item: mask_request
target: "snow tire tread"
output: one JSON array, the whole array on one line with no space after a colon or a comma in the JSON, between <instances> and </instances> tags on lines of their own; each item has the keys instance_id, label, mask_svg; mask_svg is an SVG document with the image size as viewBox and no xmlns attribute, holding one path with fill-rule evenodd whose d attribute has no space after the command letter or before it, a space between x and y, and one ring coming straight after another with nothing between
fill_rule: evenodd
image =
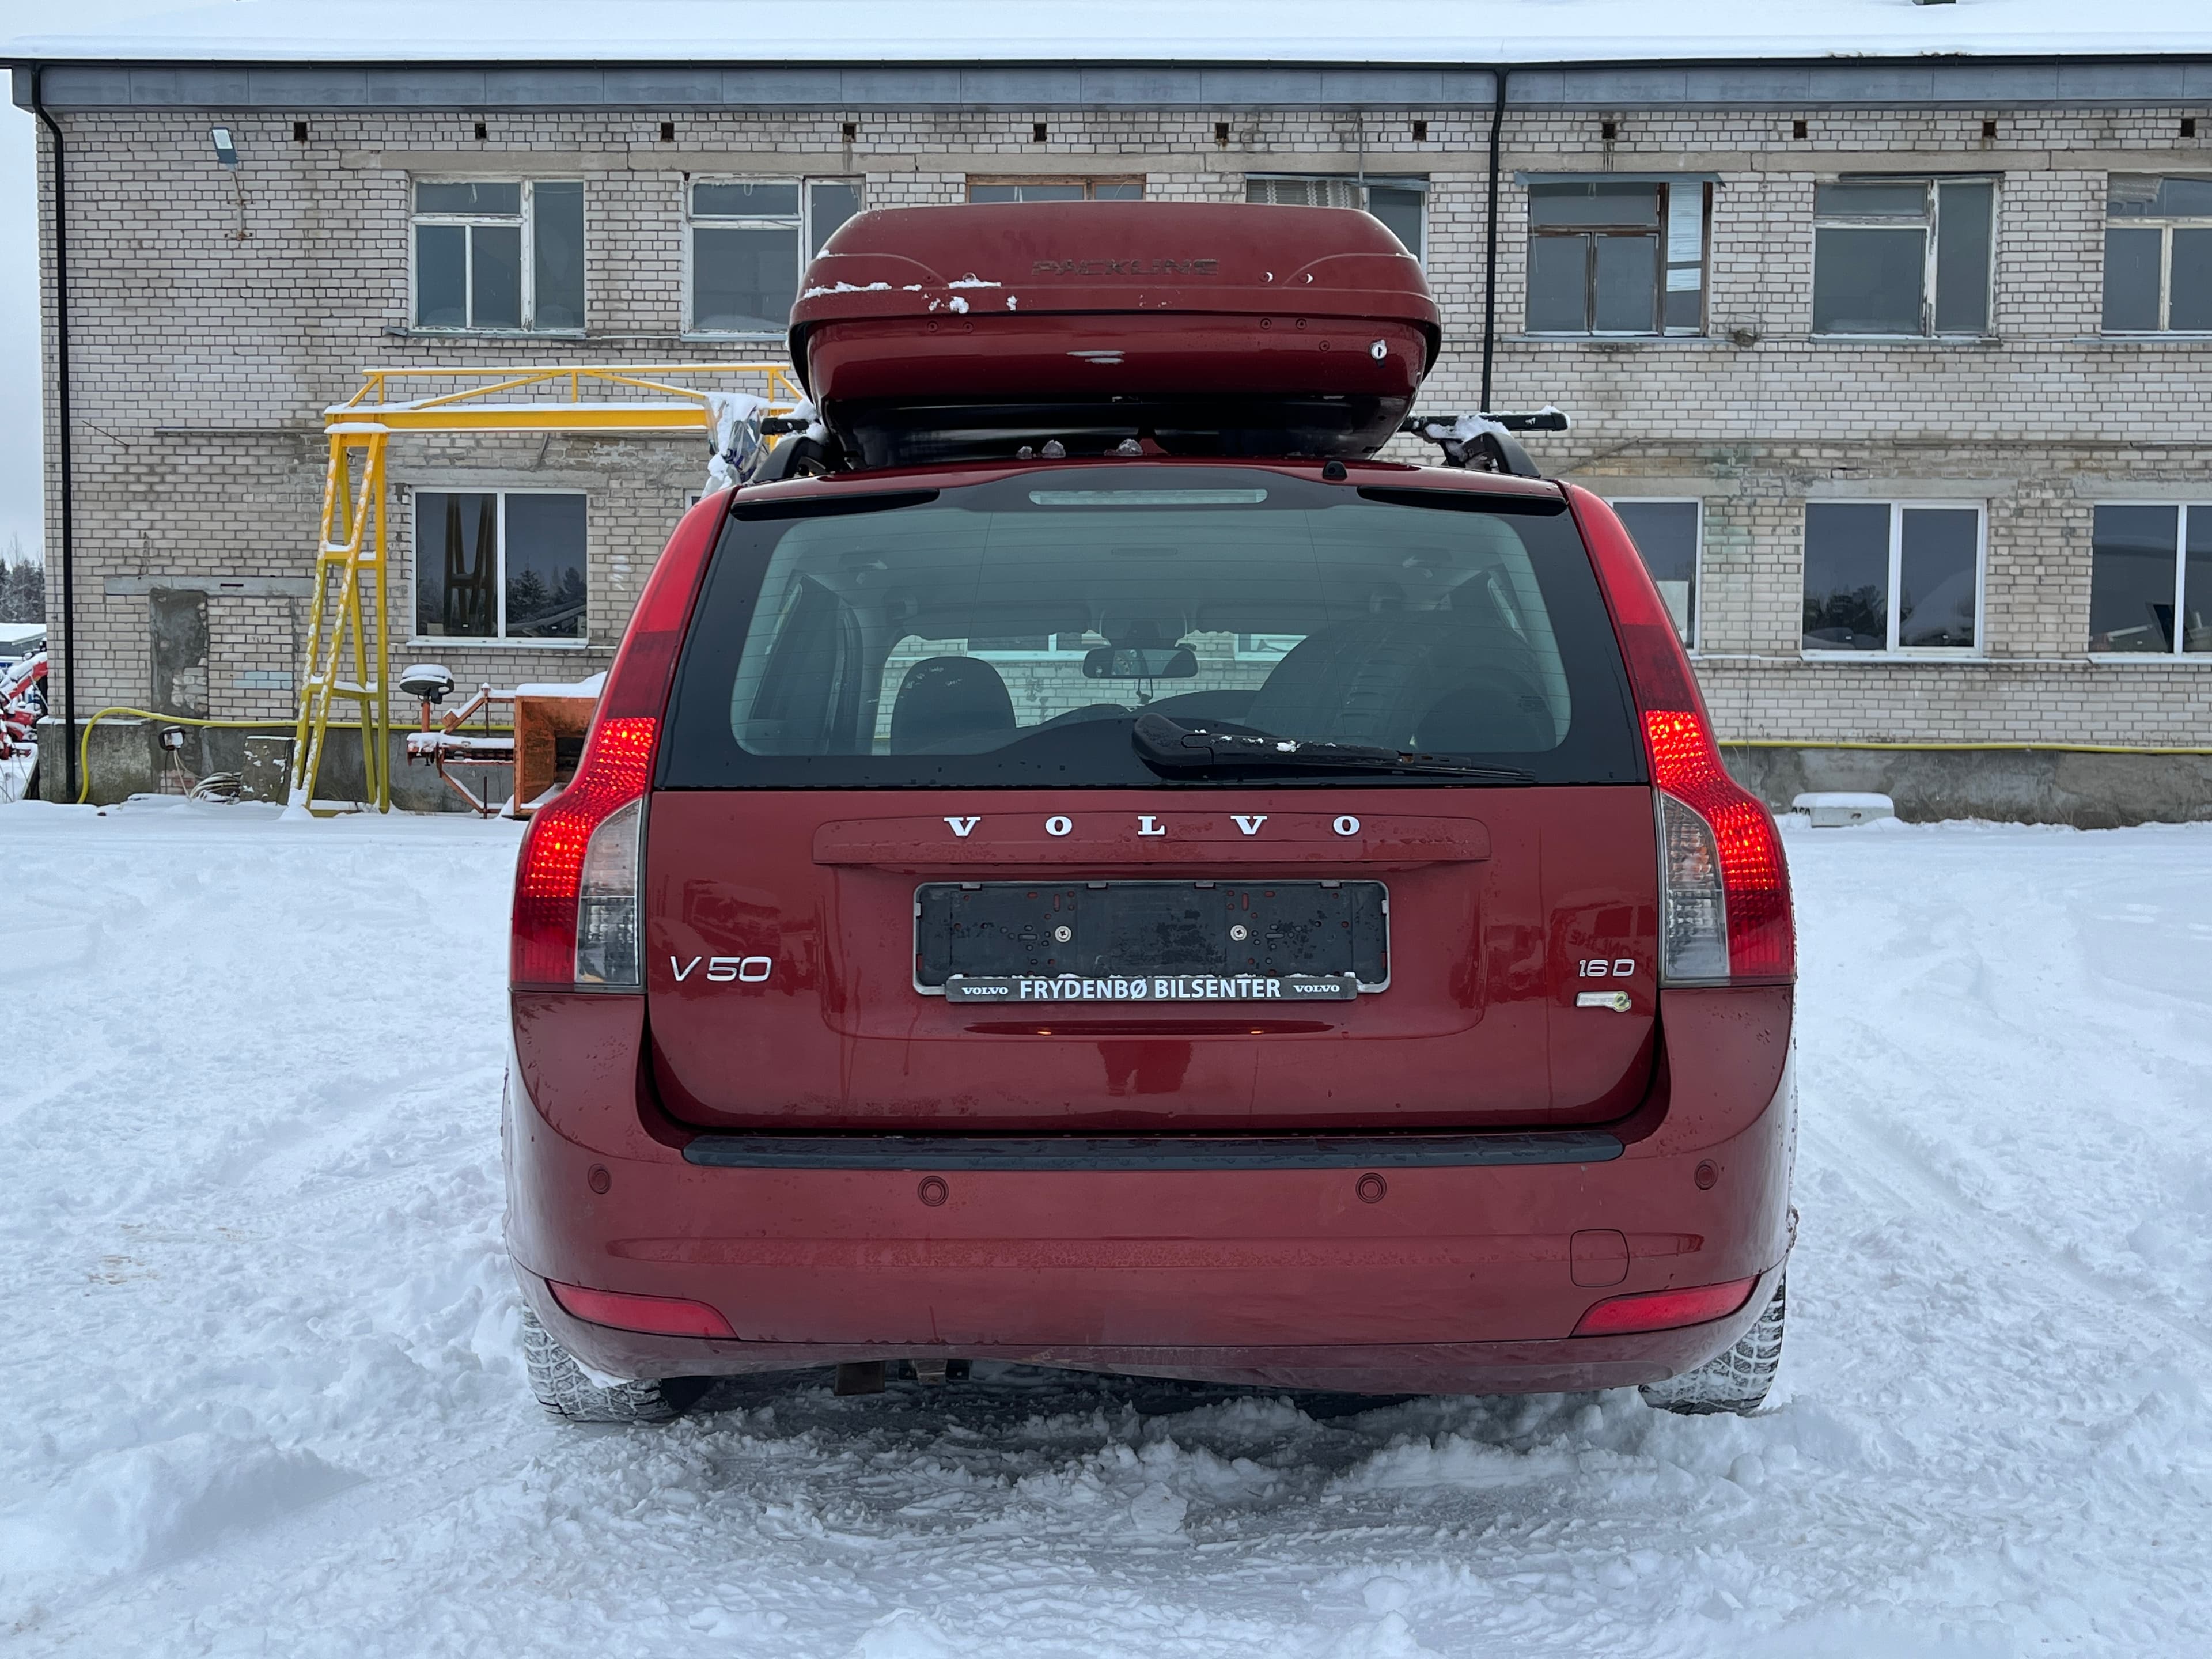
<instances>
[{"instance_id":1,"label":"snow tire tread","mask_svg":"<svg viewBox=\"0 0 2212 1659\"><path fill-rule=\"evenodd\" d=\"M1643 1386L1640 1392L1650 1407L1684 1414L1752 1413L1763 1403L1778 1371L1782 1351L1786 1313L1786 1275L1778 1281L1767 1307L1735 1346L1695 1369L1662 1383Z\"/></svg>"},{"instance_id":2,"label":"snow tire tread","mask_svg":"<svg viewBox=\"0 0 2212 1659\"><path fill-rule=\"evenodd\" d=\"M532 1393L543 1407L555 1417L572 1422L612 1423L664 1422L678 1416L681 1407L661 1380L645 1380L606 1385L594 1383L532 1311L524 1309L523 1346Z\"/></svg>"}]
</instances>

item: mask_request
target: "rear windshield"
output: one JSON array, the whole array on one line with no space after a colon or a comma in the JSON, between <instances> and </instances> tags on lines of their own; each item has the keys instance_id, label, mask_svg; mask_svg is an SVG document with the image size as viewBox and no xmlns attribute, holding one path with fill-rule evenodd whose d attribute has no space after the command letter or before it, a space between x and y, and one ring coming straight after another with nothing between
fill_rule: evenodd
<instances>
[{"instance_id":1,"label":"rear windshield","mask_svg":"<svg viewBox=\"0 0 2212 1659\"><path fill-rule=\"evenodd\" d=\"M1419 489L1364 491L1243 468L1059 467L968 488L738 505L725 525L679 670L659 784L665 787L1148 787L1165 781L1132 747L1131 726L1146 711L1213 730L1384 747L1499 766L1536 783L1640 781L1643 769L1613 634L1571 517L1552 504ZM1270 775L1270 785L1449 787L1467 778L1367 775ZM1195 788L1249 777L1176 779Z\"/></svg>"}]
</instances>

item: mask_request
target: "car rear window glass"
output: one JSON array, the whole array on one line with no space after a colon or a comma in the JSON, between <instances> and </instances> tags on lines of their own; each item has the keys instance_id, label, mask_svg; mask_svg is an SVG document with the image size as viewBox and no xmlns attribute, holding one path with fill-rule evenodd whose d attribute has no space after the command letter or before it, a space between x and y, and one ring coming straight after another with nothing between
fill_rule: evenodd
<instances>
[{"instance_id":1,"label":"car rear window glass","mask_svg":"<svg viewBox=\"0 0 2212 1659\"><path fill-rule=\"evenodd\" d=\"M918 497L911 492L872 512L860 491L808 504L741 503L726 524L681 661L659 780L662 787L1146 787L1164 781L1132 749L1131 726L1146 711L1218 729L1387 748L1498 764L1545 783L1611 783L1640 779L1642 764L1609 623L1571 517L1548 501L1397 489L1386 498L1258 469L1057 468ZM1451 785L1453 779L1366 775L1270 779L1282 783Z\"/></svg>"}]
</instances>

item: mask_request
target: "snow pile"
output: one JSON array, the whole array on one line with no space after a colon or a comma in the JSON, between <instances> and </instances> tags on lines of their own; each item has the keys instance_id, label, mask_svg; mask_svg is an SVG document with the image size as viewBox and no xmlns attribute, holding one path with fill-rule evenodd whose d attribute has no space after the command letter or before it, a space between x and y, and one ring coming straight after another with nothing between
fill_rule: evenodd
<instances>
[{"instance_id":1,"label":"snow pile","mask_svg":"<svg viewBox=\"0 0 2212 1659\"><path fill-rule=\"evenodd\" d=\"M606 678L605 671L599 671L580 681L524 683L514 687L514 696L520 696L596 698L603 692Z\"/></svg>"},{"instance_id":2,"label":"snow pile","mask_svg":"<svg viewBox=\"0 0 2212 1659\"><path fill-rule=\"evenodd\" d=\"M1802 908L1802 1139L1790 1346L1770 1412L1747 1422L1654 1414L1633 1394L1368 1403L985 1366L972 1382L838 1401L818 1373L724 1384L708 1413L664 1429L575 1431L543 1421L525 1393L499 1229L503 935L515 826L450 817L283 823L271 809L146 802L110 810L0 806L0 921L19 976L0 1091L0 1292L10 1318L0 1370L12 1432L0 1436L0 1623L11 1655L629 1655L1419 1659L1419 1655L2195 1656L2212 1644L2212 826L2097 833L1963 826L1788 833Z\"/></svg>"}]
</instances>

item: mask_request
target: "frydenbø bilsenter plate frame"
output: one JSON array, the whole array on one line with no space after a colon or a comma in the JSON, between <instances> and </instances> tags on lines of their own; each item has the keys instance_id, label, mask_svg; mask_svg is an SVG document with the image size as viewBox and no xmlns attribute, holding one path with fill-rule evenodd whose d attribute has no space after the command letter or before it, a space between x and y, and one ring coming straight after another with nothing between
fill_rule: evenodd
<instances>
[{"instance_id":1,"label":"frydenb\u00f8 bilsenter plate frame","mask_svg":"<svg viewBox=\"0 0 2212 1659\"><path fill-rule=\"evenodd\" d=\"M1037 1006L1073 1003L1296 1003L1349 1001L1389 988L1389 887L1379 880L1146 880L1114 881L928 882L915 889L913 989L959 1004ZM974 928L963 950L955 941L961 925ZM1249 940L1234 937L1238 926L1254 930ZM995 951L984 940L994 931L1002 941ZM1185 952L1176 959L1176 932Z\"/></svg>"}]
</instances>

